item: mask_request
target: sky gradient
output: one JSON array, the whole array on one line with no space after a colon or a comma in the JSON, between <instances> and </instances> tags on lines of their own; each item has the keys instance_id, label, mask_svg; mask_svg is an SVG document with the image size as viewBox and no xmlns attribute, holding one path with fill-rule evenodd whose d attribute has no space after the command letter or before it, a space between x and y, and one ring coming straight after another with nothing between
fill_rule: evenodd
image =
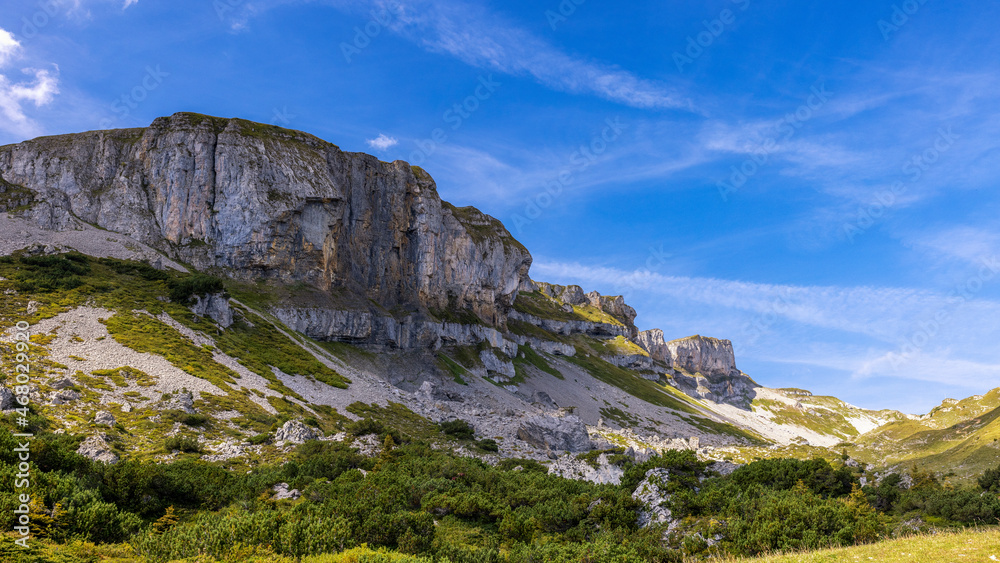
<instances>
[{"instance_id":1,"label":"sky gradient","mask_svg":"<svg viewBox=\"0 0 1000 563\"><path fill-rule=\"evenodd\" d=\"M698 333L733 340L739 367L767 387L803 387L865 407L925 412L947 397L961 398L1000 386L1000 62L1000 3L928 0L845 2L720 0L702 2L636 1L611 5L593 0L499 1L14 0L0 13L0 145L47 134L148 125L155 117L185 110L254 120L311 132L346 149L419 164L435 177L442 197L457 205L473 205L502 220L535 257L532 278L627 296L641 329L662 328L669 339Z\"/></svg>"}]
</instances>

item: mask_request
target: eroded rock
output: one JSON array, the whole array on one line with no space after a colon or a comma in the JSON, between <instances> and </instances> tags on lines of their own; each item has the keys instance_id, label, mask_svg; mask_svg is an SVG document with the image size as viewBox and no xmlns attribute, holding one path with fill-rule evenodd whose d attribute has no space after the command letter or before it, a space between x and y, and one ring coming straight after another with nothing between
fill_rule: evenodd
<instances>
[{"instance_id":1,"label":"eroded rock","mask_svg":"<svg viewBox=\"0 0 1000 563\"><path fill-rule=\"evenodd\" d=\"M319 438L320 434L314 429L297 420L289 420L282 425L275 433L275 442L278 443L282 442L300 444L306 441Z\"/></svg>"},{"instance_id":2,"label":"eroded rock","mask_svg":"<svg viewBox=\"0 0 1000 563\"><path fill-rule=\"evenodd\" d=\"M87 438L78 448L77 453L92 460L108 464L114 464L120 459L108 443L106 434L96 434Z\"/></svg>"},{"instance_id":3,"label":"eroded rock","mask_svg":"<svg viewBox=\"0 0 1000 563\"><path fill-rule=\"evenodd\" d=\"M588 435L586 425L576 416L570 415L565 417L543 416L537 416L526 419L518 429L517 434L518 438L539 449L555 451L584 452L592 450L592 443Z\"/></svg>"}]
</instances>

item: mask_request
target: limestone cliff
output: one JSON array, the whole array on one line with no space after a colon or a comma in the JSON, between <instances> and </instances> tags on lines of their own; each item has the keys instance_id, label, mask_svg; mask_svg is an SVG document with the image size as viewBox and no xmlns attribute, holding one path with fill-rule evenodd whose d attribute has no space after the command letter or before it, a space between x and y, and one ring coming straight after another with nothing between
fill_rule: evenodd
<instances>
[{"instance_id":1,"label":"limestone cliff","mask_svg":"<svg viewBox=\"0 0 1000 563\"><path fill-rule=\"evenodd\" d=\"M734 351L730 341L696 335L678 340L665 341L662 330L654 329L639 333L636 342L649 353L652 358L671 369L672 377L680 389L692 396L728 403L747 408L752 400L757 384L736 367Z\"/></svg>"},{"instance_id":2,"label":"limestone cliff","mask_svg":"<svg viewBox=\"0 0 1000 563\"><path fill-rule=\"evenodd\" d=\"M8 209L36 201L26 213L43 229L72 230L82 221L129 236L200 269L222 269L228 276L246 279L269 278L286 282L305 282L337 298L340 309L366 309L373 303L385 311L468 310L489 324L502 326L519 286L526 282L531 256L498 221L471 208L456 208L441 201L430 175L402 161L385 163L370 155L344 152L334 145L305 133L245 121L181 113L157 119L147 128L105 131L46 137L0 148L0 175Z\"/></svg>"}]
</instances>

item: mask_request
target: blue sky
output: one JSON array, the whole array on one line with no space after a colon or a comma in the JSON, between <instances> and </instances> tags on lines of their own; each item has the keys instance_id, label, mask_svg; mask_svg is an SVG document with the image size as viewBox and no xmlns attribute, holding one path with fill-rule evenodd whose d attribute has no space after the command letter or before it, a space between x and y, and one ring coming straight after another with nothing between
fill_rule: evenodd
<instances>
[{"instance_id":1,"label":"blue sky","mask_svg":"<svg viewBox=\"0 0 1000 563\"><path fill-rule=\"evenodd\" d=\"M963 397L1000 386L1000 196L1000 64L999 3L932 0L842 2L727 0L701 2L637 1L612 5L594 0L509 1L46 0L6 2L0 25L0 144L46 134L143 125L179 110L240 117L308 131L350 150L418 163L436 178L442 197L458 205L474 205L501 219L534 254L533 278L628 296L641 329L661 327L670 338L699 333L733 340L739 366L764 385L803 387L863 406L925 412L946 397Z\"/></svg>"}]
</instances>

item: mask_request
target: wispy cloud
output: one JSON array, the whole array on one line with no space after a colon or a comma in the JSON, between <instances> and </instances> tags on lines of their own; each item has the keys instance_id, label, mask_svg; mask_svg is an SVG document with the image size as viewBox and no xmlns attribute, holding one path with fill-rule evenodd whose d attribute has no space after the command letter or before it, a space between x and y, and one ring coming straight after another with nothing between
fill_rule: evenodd
<instances>
[{"instance_id":1,"label":"wispy cloud","mask_svg":"<svg viewBox=\"0 0 1000 563\"><path fill-rule=\"evenodd\" d=\"M375 138L366 140L367 144L374 149L381 151L384 151L398 144L398 140L396 138L388 136L384 134L380 134Z\"/></svg>"},{"instance_id":2,"label":"wispy cloud","mask_svg":"<svg viewBox=\"0 0 1000 563\"><path fill-rule=\"evenodd\" d=\"M31 77L28 81L12 81L6 73L8 67L23 54L20 43L6 30L0 29L0 82L0 113L5 119L0 122L0 127L3 131L23 135L30 135L39 133L37 124L26 115L24 105L31 104L38 107L49 103L59 91L58 84L58 67L53 65L52 69L24 68L20 72Z\"/></svg>"},{"instance_id":3,"label":"wispy cloud","mask_svg":"<svg viewBox=\"0 0 1000 563\"><path fill-rule=\"evenodd\" d=\"M338 2L334 5L391 10L398 15L388 24L393 31L430 51L450 55L474 67L514 75L531 76L546 87L569 93L594 95L617 103L639 108L692 108L692 102L667 85L644 79L614 65L595 61L567 53L513 23L500 13L494 12L477 3L454 1L411 0L402 2L394 0L377 0L373 2Z\"/></svg>"},{"instance_id":4,"label":"wispy cloud","mask_svg":"<svg viewBox=\"0 0 1000 563\"><path fill-rule=\"evenodd\" d=\"M968 289L1000 281L1000 263L993 259L990 271L981 260L970 272L969 283L957 284L955 291L933 291L909 288L775 285L702 277L670 276L642 270L633 271L571 263L536 260L532 267L532 278L559 283L578 283L586 287L626 293L638 293L650 307L645 310L646 328L668 326L677 315L699 315L699 326L721 331L719 336L731 339L742 354L757 361L797 364L841 372L844 378L886 377L918 380L980 388L984 385L1000 385L1000 363L994 335L1000 330L1000 302L987 299Z\"/></svg>"}]
</instances>

